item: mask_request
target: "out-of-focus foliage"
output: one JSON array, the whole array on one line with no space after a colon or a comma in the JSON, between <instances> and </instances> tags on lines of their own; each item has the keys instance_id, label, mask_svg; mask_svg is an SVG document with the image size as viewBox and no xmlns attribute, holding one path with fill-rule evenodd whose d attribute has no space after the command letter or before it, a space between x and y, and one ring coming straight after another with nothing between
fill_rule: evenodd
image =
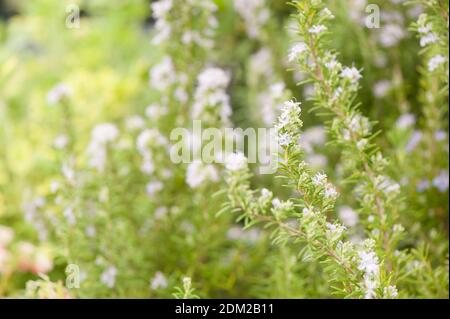
<instances>
[{"instance_id":1,"label":"out-of-focus foliage","mask_svg":"<svg viewBox=\"0 0 450 319\"><path fill-rule=\"evenodd\" d=\"M411 1L372 1L380 10L380 28L367 28L368 15L366 0L298 1L296 6L281 0L66 0L0 1L0 297L53 298L105 298L124 297L147 298L291 298L358 297L448 298L448 2L435 0ZM235 154L231 171L221 165L200 163L176 164L170 158L171 131L178 127L192 129L193 119L200 119L205 127L274 127L285 100L301 101L301 109L285 133L295 136L295 147L289 149L281 170L283 176L257 174L257 165L234 168L244 160ZM356 125L368 145L359 156L352 143L359 140L345 137L345 125ZM311 182L325 173L340 195L329 202L321 187ZM367 264L373 252L382 277L371 292ZM331 61L333 52L342 64L334 75L329 63L324 78L314 66ZM396 194L373 200L369 195L377 182ZM301 208L319 205L321 215L317 220L303 217ZM337 219L347 228L330 240L328 229ZM331 92L342 86L346 96L333 106ZM351 122L354 109L369 122ZM315 24L328 26L326 32L307 31ZM297 236L300 230L315 238L313 243ZM333 16L324 16L317 10L327 7ZM255 192L256 188L265 188L265 196ZM304 48L295 45L309 38ZM361 265L361 252L366 254L365 264ZM338 262L329 256L342 254ZM315 52L306 59L302 52Z\"/></svg>"}]
</instances>

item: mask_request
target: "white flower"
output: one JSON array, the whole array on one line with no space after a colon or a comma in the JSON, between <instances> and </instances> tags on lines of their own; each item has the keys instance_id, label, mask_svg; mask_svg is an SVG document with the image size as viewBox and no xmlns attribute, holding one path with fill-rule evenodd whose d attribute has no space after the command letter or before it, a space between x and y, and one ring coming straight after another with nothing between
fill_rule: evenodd
<instances>
[{"instance_id":1,"label":"white flower","mask_svg":"<svg viewBox=\"0 0 450 319\"><path fill-rule=\"evenodd\" d=\"M333 199L334 200L338 197L338 193L332 184L327 184L325 188L324 194L325 198L329 199Z\"/></svg>"},{"instance_id":2,"label":"white flower","mask_svg":"<svg viewBox=\"0 0 450 319\"><path fill-rule=\"evenodd\" d=\"M234 172L244 170L247 166L247 159L243 153L239 152L237 153L231 153L226 155L225 158L225 168L230 171Z\"/></svg>"},{"instance_id":3,"label":"white flower","mask_svg":"<svg viewBox=\"0 0 450 319\"><path fill-rule=\"evenodd\" d=\"M388 92L392 89L392 82L388 80L382 80L375 83L373 88L374 96L378 98L381 98L386 96Z\"/></svg>"},{"instance_id":4,"label":"white flower","mask_svg":"<svg viewBox=\"0 0 450 319\"><path fill-rule=\"evenodd\" d=\"M439 54L431 58L428 63L428 70L431 72L435 70L442 64L446 62L446 58L443 56Z\"/></svg>"},{"instance_id":5,"label":"white flower","mask_svg":"<svg viewBox=\"0 0 450 319\"><path fill-rule=\"evenodd\" d=\"M176 82L176 75L172 60L170 57L167 56L163 58L162 62L154 66L150 71L150 82L152 86L159 91L163 91Z\"/></svg>"},{"instance_id":6,"label":"white flower","mask_svg":"<svg viewBox=\"0 0 450 319\"><path fill-rule=\"evenodd\" d=\"M169 13L170 9L172 9L173 5L173 4L172 0L159 0L161 1L152 2L151 5L152 13L154 18L157 19L163 18L165 15Z\"/></svg>"},{"instance_id":7,"label":"white flower","mask_svg":"<svg viewBox=\"0 0 450 319\"><path fill-rule=\"evenodd\" d=\"M379 176L377 179L377 183L378 189L382 191L388 195L392 195L393 196L400 192L400 185L388 177L384 176Z\"/></svg>"},{"instance_id":8,"label":"white flower","mask_svg":"<svg viewBox=\"0 0 450 319\"><path fill-rule=\"evenodd\" d=\"M86 228L85 232L87 236L92 238L95 237L96 233L96 229L94 225L88 225Z\"/></svg>"},{"instance_id":9,"label":"white flower","mask_svg":"<svg viewBox=\"0 0 450 319\"><path fill-rule=\"evenodd\" d=\"M162 206L157 208L156 207L154 214L154 218L160 220L158 219L162 219L166 217L168 212L168 208L164 206Z\"/></svg>"},{"instance_id":10,"label":"white flower","mask_svg":"<svg viewBox=\"0 0 450 319\"><path fill-rule=\"evenodd\" d=\"M283 133L278 136L278 142L280 146L288 146L290 145L292 141L292 137L287 133Z\"/></svg>"},{"instance_id":11,"label":"white flower","mask_svg":"<svg viewBox=\"0 0 450 319\"><path fill-rule=\"evenodd\" d=\"M153 18L156 20L155 26L156 34L152 40L152 44L159 44L164 41L170 38L171 32L171 25L167 20L168 12L172 9L173 5L173 0L159 0L161 1L152 2L151 5Z\"/></svg>"},{"instance_id":12,"label":"white flower","mask_svg":"<svg viewBox=\"0 0 450 319\"><path fill-rule=\"evenodd\" d=\"M62 166L61 171L63 176L64 176L69 183L73 184L75 180L75 172L73 168L73 161L67 161L62 164Z\"/></svg>"},{"instance_id":13,"label":"white flower","mask_svg":"<svg viewBox=\"0 0 450 319\"><path fill-rule=\"evenodd\" d=\"M147 156L149 157L145 157L141 166L141 171L146 174L149 175L153 173L155 169L155 166L153 161L151 158L151 156Z\"/></svg>"},{"instance_id":14,"label":"white flower","mask_svg":"<svg viewBox=\"0 0 450 319\"><path fill-rule=\"evenodd\" d=\"M117 271L116 267L112 266L109 266L101 275L101 279L100 277L101 282L107 286L107 287L112 288L115 286Z\"/></svg>"},{"instance_id":15,"label":"white flower","mask_svg":"<svg viewBox=\"0 0 450 319\"><path fill-rule=\"evenodd\" d=\"M150 286L152 290L162 289L167 288L168 284L167 280L163 273L159 271L157 272L156 272L154 276L151 280Z\"/></svg>"},{"instance_id":16,"label":"white flower","mask_svg":"<svg viewBox=\"0 0 450 319\"><path fill-rule=\"evenodd\" d=\"M273 58L270 49L264 47L252 55L250 57L250 73L253 74L253 73L257 76L265 76L268 78L273 75Z\"/></svg>"},{"instance_id":17,"label":"white flower","mask_svg":"<svg viewBox=\"0 0 450 319\"><path fill-rule=\"evenodd\" d=\"M422 139L423 134L422 133L422 132L416 130L416 131L413 132L405 148L405 151L408 153L412 152L415 149Z\"/></svg>"},{"instance_id":18,"label":"white flower","mask_svg":"<svg viewBox=\"0 0 450 319\"><path fill-rule=\"evenodd\" d=\"M266 200L272 198L273 194L272 192L265 188L264 188L262 189L261 190L261 198L262 200Z\"/></svg>"},{"instance_id":19,"label":"white flower","mask_svg":"<svg viewBox=\"0 0 450 319\"><path fill-rule=\"evenodd\" d=\"M337 61L336 56L334 55L332 55L330 60L329 60L324 64L326 68L330 70L331 71L339 70L341 67L341 63Z\"/></svg>"},{"instance_id":20,"label":"white flower","mask_svg":"<svg viewBox=\"0 0 450 319\"><path fill-rule=\"evenodd\" d=\"M284 102L284 103L282 107L281 114L278 118L277 122L275 125L275 129L280 130L291 124L295 127L297 127L302 124L301 123L300 116L301 112L300 103L292 100Z\"/></svg>"},{"instance_id":21,"label":"white flower","mask_svg":"<svg viewBox=\"0 0 450 319\"><path fill-rule=\"evenodd\" d=\"M314 214L314 213L313 209L311 209L306 207L304 208L303 208L302 212L304 217L306 217L313 216Z\"/></svg>"},{"instance_id":22,"label":"white flower","mask_svg":"<svg viewBox=\"0 0 450 319\"><path fill-rule=\"evenodd\" d=\"M59 135L54 139L53 146L57 149L61 150L65 148L68 144L69 142L69 138L67 135L63 134Z\"/></svg>"},{"instance_id":23,"label":"white flower","mask_svg":"<svg viewBox=\"0 0 450 319\"><path fill-rule=\"evenodd\" d=\"M431 32L431 33L426 34L420 38L420 46L423 47L427 46L429 44L434 43L438 41L438 36L435 34Z\"/></svg>"},{"instance_id":24,"label":"white flower","mask_svg":"<svg viewBox=\"0 0 450 319\"><path fill-rule=\"evenodd\" d=\"M53 263L51 258L47 252L40 250L38 250L35 255L34 257L33 268L33 272L37 274L43 274L47 273L53 269Z\"/></svg>"},{"instance_id":25,"label":"white flower","mask_svg":"<svg viewBox=\"0 0 450 319\"><path fill-rule=\"evenodd\" d=\"M145 122L143 118L141 116L137 115L134 115L126 118L126 122L125 124L128 130L132 130L132 131L136 130L141 129L145 126Z\"/></svg>"},{"instance_id":26,"label":"white flower","mask_svg":"<svg viewBox=\"0 0 450 319\"><path fill-rule=\"evenodd\" d=\"M372 278L365 278L364 282L365 290L365 294L364 298L367 299L372 299L376 297L376 294L375 289L378 288L378 282L375 280L370 279Z\"/></svg>"},{"instance_id":27,"label":"white flower","mask_svg":"<svg viewBox=\"0 0 450 319\"><path fill-rule=\"evenodd\" d=\"M396 287L397 286L387 286L389 287L385 287L383 292L385 297L388 298L396 298L398 295L398 291Z\"/></svg>"},{"instance_id":28,"label":"white flower","mask_svg":"<svg viewBox=\"0 0 450 319\"><path fill-rule=\"evenodd\" d=\"M152 146L164 146L168 144L168 142L165 136L161 134L159 130L155 128L150 128L152 129L146 129L139 134L136 141L136 146L140 154L144 156L148 155L150 151L149 147Z\"/></svg>"},{"instance_id":29,"label":"white flower","mask_svg":"<svg viewBox=\"0 0 450 319\"><path fill-rule=\"evenodd\" d=\"M436 141L442 141L446 139L447 137L447 132L446 132L443 130L437 130L434 134L434 139L435 137Z\"/></svg>"},{"instance_id":30,"label":"white flower","mask_svg":"<svg viewBox=\"0 0 450 319\"><path fill-rule=\"evenodd\" d=\"M195 119L200 117L205 112L209 110L215 112L214 115L219 115L224 124L228 124L231 113L230 99L226 91L230 78L229 74L220 68L211 67L204 70L198 75L198 84L194 94L194 103L192 107L192 117Z\"/></svg>"},{"instance_id":31,"label":"white flower","mask_svg":"<svg viewBox=\"0 0 450 319\"><path fill-rule=\"evenodd\" d=\"M108 123L103 123L105 124L100 124L95 127L92 132L92 143L96 144L97 145L103 145L109 142L111 142L115 140L118 136L119 135L119 131L115 125Z\"/></svg>"},{"instance_id":32,"label":"white flower","mask_svg":"<svg viewBox=\"0 0 450 319\"><path fill-rule=\"evenodd\" d=\"M360 150L364 150L364 149L367 145L368 144L368 140L366 139L362 139L358 141L357 144L356 143L358 149Z\"/></svg>"},{"instance_id":33,"label":"white flower","mask_svg":"<svg viewBox=\"0 0 450 319\"><path fill-rule=\"evenodd\" d=\"M442 193L448 190L449 186L449 176L448 171L442 170L438 176L434 178L432 184Z\"/></svg>"},{"instance_id":34,"label":"white flower","mask_svg":"<svg viewBox=\"0 0 450 319\"><path fill-rule=\"evenodd\" d=\"M202 185L207 181L211 181L214 182L218 181L219 177L217 170L214 165L202 163L200 160L196 160L189 164L186 173L186 182L190 187L194 189Z\"/></svg>"},{"instance_id":35,"label":"white flower","mask_svg":"<svg viewBox=\"0 0 450 319\"><path fill-rule=\"evenodd\" d=\"M275 215L277 213L278 213L291 210L292 209L294 205L293 204L290 200L284 201L282 201L277 198L275 198L272 202L273 207Z\"/></svg>"},{"instance_id":36,"label":"white flower","mask_svg":"<svg viewBox=\"0 0 450 319\"><path fill-rule=\"evenodd\" d=\"M162 182L158 181L151 181L153 182L149 182L146 186L147 195L150 197L153 197L159 192L163 189L164 185Z\"/></svg>"},{"instance_id":37,"label":"white flower","mask_svg":"<svg viewBox=\"0 0 450 319\"><path fill-rule=\"evenodd\" d=\"M307 46L305 43L301 42L292 46L289 52L288 59L289 62L293 62L298 59L300 55L306 51L307 51Z\"/></svg>"},{"instance_id":38,"label":"white flower","mask_svg":"<svg viewBox=\"0 0 450 319\"><path fill-rule=\"evenodd\" d=\"M57 103L61 101L64 98L72 96L72 92L71 88L66 85L62 83L61 83L52 88L49 92L47 96L47 102L52 105Z\"/></svg>"},{"instance_id":39,"label":"white flower","mask_svg":"<svg viewBox=\"0 0 450 319\"><path fill-rule=\"evenodd\" d=\"M321 11L321 15L327 17L329 19L334 19L334 16L330 10L326 7Z\"/></svg>"},{"instance_id":40,"label":"white flower","mask_svg":"<svg viewBox=\"0 0 450 319\"><path fill-rule=\"evenodd\" d=\"M327 223L326 226L331 236L336 237L340 237L344 231L345 231L346 227L336 223L332 224L331 223Z\"/></svg>"},{"instance_id":41,"label":"white flower","mask_svg":"<svg viewBox=\"0 0 450 319\"><path fill-rule=\"evenodd\" d=\"M416 188L417 192L423 192L428 189L429 189L431 184L430 181L426 180L422 180L417 183Z\"/></svg>"},{"instance_id":42,"label":"white flower","mask_svg":"<svg viewBox=\"0 0 450 319\"><path fill-rule=\"evenodd\" d=\"M327 181L327 175L319 172L314 176L312 178L312 183L316 186L325 186L325 184Z\"/></svg>"},{"instance_id":43,"label":"white flower","mask_svg":"<svg viewBox=\"0 0 450 319\"><path fill-rule=\"evenodd\" d=\"M358 254L359 258L359 262L358 269L365 272L365 274L372 275L370 274L378 275L379 271L379 260L375 253L371 251L360 251Z\"/></svg>"},{"instance_id":44,"label":"white flower","mask_svg":"<svg viewBox=\"0 0 450 319\"><path fill-rule=\"evenodd\" d=\"M359 114L356 114L352 116L347 118L346 119L346 123L348 127L348 134L350 134L350 132L363 136L367 135L370 131L371 127L369 120L365 117ZM345 136L343 137L350 140L350 136Z\"/></svg>"},{"instance_id":45,"label":"white flower","mask_svg":"<svg viewBox=\"0 0 450 319\"><path fill-rule=\"evenodd\" d=\"M277 208L281 206L281 201L277 198L275 198L272 200L272 204L274 208Z\"/></svg>"},{"instance_id":46,"label":"white flower","mask_svg":"<svg viewBox=\"0 0 450 319\"><path fill-rule=\"evenodd\" d=\"M431 30L432 32L432 25L433 24L429 23L428 24L420 26L418 29L418 32L422 34L426 34L430 32Z\"/></svg>"},{"instance_id":47,"label":"white flower","mask_svg":"<svg viewBox=\"0 0 450 319\"><path fill-rule=\"evenodd\" d=\"M323 25L315 25L310 28L309 29L308 31L313 34L319 34L326 31L327 29L327 27Z\"/></svg>"},{"instance_id":48,"label":"white flower","mask_svg":"<svg viewBox=\"0 0 450 319\"><path fill-rule=\"evenodd\" d=\"M206 69L202 71L198 77L198 85L197 94L203 94L209 90L226 89L228 85L230 80L230 76L223 70L215 67L211 67Z\"/></svg>"},{"instance_id":49,"label":"white flower","mask_svg":"<svg viewBox=\"0 0 450 319\"><path fill-rule=\"evenodd\" d=\"M235 9L243 19L245 23L246 31L250 38L255 38L260 37L261 29L267 21L269 17L269 10L265 6L264 0L234 0L233 3Z\"/></svg>"},{"instance_id":50,"label":"white flower","mask_svg":"<svg viewBox=\"0 0 450 319\"><path fill-rule=\"evenodd\" d=\"M56 181L52 181L50 185L50 189L51 193L55 194L60 188L60 184Z\"/></svg>"},{"instance_id":51,"label":"white flower","mask_svg":"<svg viewBox=\"0 0 450 319\"><path fill-rule=\"evenodd\" d=\"M353 227L357 225L358 221L359 220L358 215L351 207L347 206L341 206L338 211L338 213L339 217L343 224L349 227Z\"/></svg>"},{"instance_id":52,"label":"white flower","mask_svg":"<svg viewBox=\"0 0 450 319\"><path fill-rule=\"evenodd\" d=\"M107 152L106 148L107 144L112 142L119 136L119 131L115 125L109 123L105 123L96 126L93 130L92 133L91 141L88 147L87 151L89 158L89 166L96 168L101 173L104 169L106 161Z\"/></svg>"},{"instance_id":53,"label":"white flower","mask_svg":"<svg viewBox=\"0 0 450 319\"><path fill-rule=\"evenodd\" d=\"M404 113L406 114L401 115L396 122L396 126L401 129L407 129L414 125L416 121L416 118L414 114L408 113Z\"/></svg>"},{"instance_id":54,"label":"white flower","mask_svg":"<svg viewBox=\"0 0 450 319\"><path fill-rule=\"evenodd\" d=\"M174 93L175 98L180 102L182 103L186 103L188 101L189 97L188 92L187 94L186 90L181 87L177 87Z\"/></svg>"},{"instance_id":55,"label":"white flower","mask_svg":"<svg viewBox=\"0 0 450 319\"><path fill-rule=\"evenodd\" d=\"M76 223L76 217L73 211L73 208L69 206L65 208L63 214L69 225L74 226Z\"/></svg>"},{"instance_id":56,"label":"white flower","mask_svg":"<svg viewBox=\"0 0 450 319\"><path fill-rule=\"evenodd\" d=\"M190 287L191 285L191 278L189 277L183 277L182 281L185 288Z\"/></svg>"},{"instance_id":57,"label":"white flower","mask_svg":"<svg viewBox=\"0 0 450 319\"><path fill-rule=\"evenodd\" d=\"M380 33L380 42L382 46L387 47L391 47L395 46L398 42L406 36L406 33L402 27L396 24L388 24L383 27L383 28Z\"/></svg>"},{"instance_id":58,"label":"white flower","mask_svg":"<svg viewBox=\"0 0 450 319\"><path fill-rule=\"evenodd\" d=\"M359 79L363 78L362 77L359 71L354 67L348 68L350 67L345 67L341 72L340 76L349 80L350 80L351 83L354 84L358 83Z\"/></svg>"}]
</instances>

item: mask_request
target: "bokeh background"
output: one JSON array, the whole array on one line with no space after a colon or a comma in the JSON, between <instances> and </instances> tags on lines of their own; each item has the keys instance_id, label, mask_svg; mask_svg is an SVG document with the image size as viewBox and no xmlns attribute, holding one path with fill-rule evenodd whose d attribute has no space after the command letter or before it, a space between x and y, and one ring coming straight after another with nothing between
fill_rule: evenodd
<instances>
[{"instance_id":1,"label":"bokeh background","mask_svg":"<svg viewBox=\"0 0 450 319\"><path fill-rule=\"evenodd\" d=\"M166 102L164 95L152 88L149 71L169 53L180 60L192 61L192 70L201 64L219 67L229 72L231 79L227 89L232 108L232 122L235 127L270 127L263 106L270 98L267 93L274 84L282 83L291 96L302 102L307 160L318 170L323 170L336 181L342 194L334 217L339 218L339 211L353 211L355 200L348 185L340 183L340 151L335 146L326 144L327 135L323 127L324 119L309 111L311 103L308 99L315 87L296 84L303 78L287 60L287 53L295 36L290 28L293 9L282 0L263 1L268 16L259 27L259 36L251 36L245 20L231 0L215 0L218 24L214 47L203 52L185 52L175 38L171 47L151 44L156 28L148 0L105 0L73 1L45 0L0 0L0 297L114 297L169 298L184 276L190 276L199 297L315 298L332 296L327 276L315 262L307 263L293 243L277 248L271 244L270 233L261 227L245 230L232 214L216 215L225 199L224 195L212 195L223 188L221 169L217 168L217 178L192 188L186 181L186 165L171 164L160 149L152 150L158 158L155 172L149 176L141 170L142 155L136 147L136 141L143 128L156 128L167 137L173 127L187 124L179 119L180 103ZM447 96L436 100L436 141L432 150L421 144L419 134L430 127L423 119L423 61L418 40L409 27L422 11L420 5L405 6L398 1L372 1L382 8L381 29L368 29L364 24L366 1L328 1L335 16L330 46L339 52L342 62L363 69L359 98L361 112L376 122L377 142L392 160L389 175L401 184L405 197L403 225L411 232L401 247L408 249L423 239L434 266L448 259L448 119ZM99 172L91 168L86 154L95 128L101 123L112 123L119 133L110 147L105 171ZM290 195L273 176L256 176L251 180L255 185L269 187L285 197ZM66 288L66 268L70 263L79 266L80 289ZM69 4L77 4L81 10L80 28L67 28L66 23ZM419 292L429 297L442 296L446 288L433 283L433 289ZM169 113L148 112L148 106L165 104ZM350 227L354 241L365 235L357 224Z\"/></svg>"}]
</instances>

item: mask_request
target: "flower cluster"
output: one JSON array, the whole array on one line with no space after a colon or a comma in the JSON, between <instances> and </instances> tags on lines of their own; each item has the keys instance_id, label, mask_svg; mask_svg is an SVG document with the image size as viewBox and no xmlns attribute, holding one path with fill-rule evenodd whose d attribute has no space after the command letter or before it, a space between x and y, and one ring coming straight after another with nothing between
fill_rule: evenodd
<instances>
[{"instance_id":1,"label":"flower cluster","mask_svg":"<svg viewBox=\"0 0 450 319\"><path fill-rule=\"evenodd\" d=\"M268 20L270 16L270 12L266 6L265 0L233 0L234 8L242 18L245 24L245 28L250 38L257 38L261 36L261 30Z\"/></svg>"},{"instance_id":2,"label":"flower cluster","mask_svg":"<svg viewBox=\"0 0 450 319\"><path fill-rule=\"evenodd\" d=\"M229 75L223 70L219 68L207 68L198 75L198 82L194 96L194 103L192 109L192 118L195 119L201 118L210 123L215 123L218 117L224 125L231 123L230 122L231 109L229 97L226 91L228 85L230 81Z\"/></svg>"}]
</instances>

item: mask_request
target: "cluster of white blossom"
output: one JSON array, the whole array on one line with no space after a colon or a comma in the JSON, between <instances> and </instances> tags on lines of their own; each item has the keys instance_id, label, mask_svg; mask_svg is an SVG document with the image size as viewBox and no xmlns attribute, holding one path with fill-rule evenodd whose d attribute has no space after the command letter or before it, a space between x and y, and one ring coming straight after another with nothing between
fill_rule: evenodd
<instances>
[{"instance_id":1,"label":"cluster of white blossom","mask_svg":"<svg viewBox=\"0 0 450 319\"><path fill-rule=\"evenodd\" d=\"M72 88L62 82L54 87L48 92L47 99L48 104L53 105L57 104L58 103L64 99L72 96L73 94Z\"/></svg>"},{"instance_id":2,"label":"cluster of white blossom","mask_svg":"<svg viewBox=\"0 0 450 319\"><path fill-rule=\"evenodd\" d=\"M375 97L380 99L385 97L391 91L393 87L393 85L392 81L388 80L380 80L375 83L373 87L373 92Z\"/></svg>"},{"instance_id":3,"label":"cluster of white blossom","mask_svg":"<svg viewBox=\"0 0 450 319\"><path fill-rule=\"evenodd\" d=\"M212 164L206 164L199 160L195 160L188 165L186 175L186 182L190 187L194 189L199 187L208 181L211 182L217 182L219 179L219 174L217 168Z\"/></svg>"},{"instance_id":4,"label":"cluster of white blossom","mask_svg":"<svg viewBox=\"0 0 450 319\"><path fill-rule=\"evenodd\" d=\"M421 14L419 17L418 22L418 32L420 36L420 45L421 47L425 47L431 44L436 43L439 39L438 35L433 31L433 26L431 22L427 22L428 18L429 17L425 14Z\"/></svg>"},{"instance_id":5,"label":"cluster of white blossom","mask_svg":"<svg viewBox=\"0 0 450 319\"><path fill-rule=\"evenodd\" d=\"M161 271L157 271L154 276L151 280L150 282L150 286L152 290L163 289L167 288L168 284L168 282L166 276Z\"/></svg>"},{"instance_id":6,"label":"cluster of white blossom","mask_svg":"<svg viewBox=\"0 0 450 319\"><path fill-rule=\"evenodd\" d=\"M404 18L402 14L398 11L380 11L381 23L381 27L378 34L380 44L384 47L389 48L393 47L398 45L400 41L408 36L407 30L404 25Z\"/></svg>"},{"instance_id":7,"label":"cluster of white blossom","mask_svg":"<svg viewBox=\"0 0 450 319\"><path fill-rule=\"evenodd\" d=\"M117 273L117 268L114 266L108 266L100 276L100 281L109 288L113 288L115 286Z\"/></svg>"},{"instance_id":8,"label":"cluster of white blossom","mask_svg":"<svg viewBox=\"0 0 450 319\"><path fill-rule=\"evenodd\" d=\"M196 43L194 44L208 48L213 47L213 42L211 38L218 23L212 13L217 10L216 4L209 0L187 0L181 6L173 0L159 0L151 4L154 19L156 20L155 27L155 35L152 39L153 44L160 44L179 37L183 44ZM190 21L186 21L186 17L193 19L201 17L204 11L206 11L207 22L208 28L191 29Z\"/></svg>"},{"instance_id":9,"label":"cluster of white blossom","mask_svg":"<svg viewBox=\"0 0 450 319\"><path fill-rule=\"evenodd\" d=\"M159 148L168 148L168 140L159 130L155 128L149 129L144 129L138 136L136 140L136 147L138 151L142 157L143 161L141 167L142 172L149 175L153 173L155 169L154 156L152 149Z\"/></svg>"},{"instance_id":10,"label":"cluster of white blossom","mask_svg":"<svg viewBox=\"0 0 450 319\"><path fill-rule=\"evenodd\" d=\"M194 103L192 107L192 118L197 119L201 118L205 121L215 123L218 117L224 125L231 123L230 122L230 117L232 112L230 103L230 99L226 91L230 81L230 75L225 71L219 68L214 67L210 67L203 70L198 76L196 89L194 95Z\"/></svg>"},{"instance_id":11,"label":"cluster of white blossom","mask_svg":"<svg viewBox=\"0 0 450 319\"><path fill-rule=\"evenodd\" d=\"M366 10L367 4L367 0L349 0L348 3L348 12L349 16L354 22L359 24L362 26L364 26L366 22L367 14L365 10Z\"/></svg>"},{"instance_id":12,"label":"cluster of white blossom","mask_svg":"<svg viewBox=\"0 0 450 319\"><path fill-rule=\"evenodd\" d=\"M225 159L224 164L226 169L233 172L236 172L244 170L247 166L248 161L244 154L242 152L238 152L236 153L230 153L225 155Z\"/></svg>"},{"instance_id":13,"label":"cluster of white blossom","mask_svg":"<svg viewBox=\"0 0 450 319\"><path fill-rule=\"evenodd\" d=\"M262 30L261 30L270 18L270 12L266 6L265 0L233 0L234 7L239 14L245 22L245 26L247 33L250 38L257 38L261 36Z\"/></svg>"},{"instance_id":14,"label":"cluster of white blossom","mask_svg":"<svg viewBox=\"0 0 450 319\"><path fill-rule=\"evenodd\" d=\"M105 168L107 157L108 152L108 148L113 146L113 142L117 139L119 135L119 131L115 125L110 123L105 123L97 125L92 131L90 144L87 149L87 153L89 158L89 165L94 168L98 170L99 172L103 172Z\"/></svg>"},{"instance_id":15,"label":"cluster of white blossom","mask_svg":"<svg viewBox=\"0 0 450 319\"><path fill-rule=\"evenodd\" d=\"M172 85L176 83L177 79L175 68L173 64L172 60L169 56L165 56L160 63L154 66L150 71L150 83L152 87L160 91L163 91L167 89Z\"/></svg>"},{"instance_id":16,"label":"cluster of white blossom","mask_svg":"<svg viewBox=\"0 0 450 319\"><path fill-rule=\"evenodd\" d=\"M340 76L343 78L348 80L352 85L357 85L359 81L362 77L359 70L353 66L351 67L344 67L341 72Z\"/></svg>"},{"instance_id":17,"label":"cluster of white blossom","mask_svg":"<svg viewBox=\"0 0 450 319\"><path fill-rule=\"evenodd\" d=\"M278 135L278 141L279 145L285 148L289 147L290 145L297 144L299 137L299 130L302 125L302 122L300 118L301 110L300 103L290 100L291 101L286 101L283 105L280 116L279 116L275 125Z\"/></svg>"},{"instance_id":18,"label":"cluster of white blossom","mask_svg":"<svg viewBox=\"0 0 450 319\"><path fill-rule=\"evenodd\" d=\"M416 122L416 118L414 114L408 113L404 113L406 114L402 114L397 120L396 123L396 127L402 130L405 130L411 128Z\"/></svg>"},{"instance_id":19,"label":"cluster of white blossom","mask_svg":"<svg viewBox=\"0 0 450 319\"><path fill-rule=\"evenodd\" d=\"M430 59L428 63L428 70L431 72L435 71L438 67L446 62L447 62L447 60L443 55L439 54L437 54Z\"/></svg>"},{"instance_id":20,"label":"cluster of white blossom","mask_svg":"<svg viewBox=\"0 0 450 319\"><path fill-rule=\"evenodd\" d=\"M345 141L353 141L356 137L360 142L364 140L360 139L365 137L370 133L371 127L369 120L365 117L359 114L355 114L345 118L343 125L344 125L341 131L342 136Z\"/></svg>"},{"instance_id":21,"label":"cluster of white blossom","mask_svg":"<svg viewBox=\"0 0 450 319\"><path fill-rule=\"evenodd\" d=\"M364 281L365 299L371 299L377 297L376 290L380 286L379 269L379 259L374 250L375 242L369 239L364 242L365 249L360 251L358 254L359 256L359 260L358 269L363 272L364 277Z\"/></svg>"}]
</instances>

